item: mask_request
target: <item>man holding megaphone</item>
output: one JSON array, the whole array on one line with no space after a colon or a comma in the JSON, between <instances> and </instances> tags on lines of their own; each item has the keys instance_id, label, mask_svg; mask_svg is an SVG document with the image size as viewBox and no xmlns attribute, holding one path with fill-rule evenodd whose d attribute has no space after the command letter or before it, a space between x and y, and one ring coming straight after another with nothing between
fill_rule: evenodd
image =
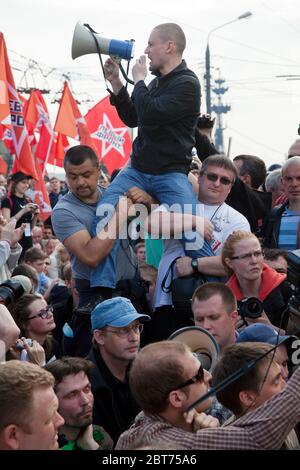
<instances>
[{"instance_id":1,"label":"man holding megaphone","mask_svg":"<svg viewBox=\"0 0 300 470\"><path fill-rule=\"evenodd\" d=\"M128 127L138 127L138 134L133 143L130 164L119 173L105 193L97 209L97 228L95 232L99 233L108 220L104 218L104 205L109 204L116 206L119 197L133 187L137 187L149 193L160 202L168 205L177 204L185 211L196 213L197 199L187 178L191 161L191 151L195 144L195 129L200 110L200 85L197 76L189 69L182 57L186 44L185 36L182 28L173 22L157 25L151 32L145 52L150 60L149 70L157 77L147 86L144 81L147 74L146 56L141 56L133 67L134 90L130 97L119 76L119 66L117 61L110 57L104 65L105 78L111 83L112 88L111 103L115 106L120 117ZM110 255L92 272L91 286L105 285L111 287L115 284L112 254ZM199 234L185 233L184 240L189 240L190 256L194 257L209 256L213 254L210 247Z\"/></svg>"}]
</instances>

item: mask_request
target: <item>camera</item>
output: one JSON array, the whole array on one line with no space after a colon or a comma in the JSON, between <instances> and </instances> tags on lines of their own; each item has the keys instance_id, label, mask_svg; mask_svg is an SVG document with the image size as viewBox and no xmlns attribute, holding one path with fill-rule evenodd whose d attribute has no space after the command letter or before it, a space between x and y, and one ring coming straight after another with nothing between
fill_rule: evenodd
<instances>
[{"instance_id":1,"label":"camera","mask_svg":"<svg viewBox=\"0 0 300 470\"><path fill-rule=\"evenodd\" d=\"M214 125L215 120L212 118L210 114L202 114L198 119L197 124L197 128L202 129L209 129L213 127Z\"/></svg>"},{"instance_id":2,"label":"camera","mask_svg":"<svg viewBox=\"0 0 300 470\"><path fill-rule=\"evenodd\" d=\"M30 347L34 344L33 343L32 339L29 338L24 340L19 339L17 342L15 346L16 348L17 349L21 351L24 349L24 342L26 342Z\"/></svg>"},{"instance_id":3,"label":"camera","mask_svg":"<svg viewBox=\"0 0 300 470\"><path fill-rule=\"evenodd\" d=\"M8 306L20 298L25 292L24 286L18 281L12 278L8 280L7 280L1 284L0 285L0 303L5 304L3 305Z\"/></svg>"},{"instance_id":4,"label":"camera","mask_svg":"<svg viewBox=\"0 0 300 470\"><path fill-rule=\"evenodd\" d=\"M263 311L263 304L258 298L254 297L250 297L248 298L244 298L240 301L238 303L238 314L243 318L247 317L250 318L255 319L261 316L261 315Z\"/></svg>"},{"instance_id":5,"label":"camera","mask_svg":"<svg viewBox=\"0 0 300 470\"><path fill-rule=\"evenodd\" d=\"M193 160L190 165L190 169L191 171L194 170L199 170L199 165Z\"/></svg>"}]
</instances>

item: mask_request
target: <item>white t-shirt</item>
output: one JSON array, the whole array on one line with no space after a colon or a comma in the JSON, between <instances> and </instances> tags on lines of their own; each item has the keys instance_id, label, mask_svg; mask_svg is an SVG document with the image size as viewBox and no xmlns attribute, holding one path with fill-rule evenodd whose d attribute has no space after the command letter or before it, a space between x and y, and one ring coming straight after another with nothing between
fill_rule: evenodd
<instances>
[{"instance_id":1,"label":"white t-shirt","mask_svg":"<svg viewBox=\"0 0 300 470\"><path fill-rule=\"evenodd\" d=\"M215 255L220 255L225 241L231 233L238 230L251 231L250 226L246 218L240 213L225 203L221 205L206 205L199 202L197 206L197 212L199 216L209 219L215 226L211 243L211 247ZM185 256L184 249L181 240L173 239L163 239L163 254L159 265L156 285L154 297L154 308L166 305L172 305L171 294L163 292L161 287L162 283L171 263L175 258ZM164 212L168 212L167 208L161 204L155 211ZM170 282L170 272L166 281L167 287ZM176 267L174 269L174 278L177 277Z\"/></svg>"}]
</instances>

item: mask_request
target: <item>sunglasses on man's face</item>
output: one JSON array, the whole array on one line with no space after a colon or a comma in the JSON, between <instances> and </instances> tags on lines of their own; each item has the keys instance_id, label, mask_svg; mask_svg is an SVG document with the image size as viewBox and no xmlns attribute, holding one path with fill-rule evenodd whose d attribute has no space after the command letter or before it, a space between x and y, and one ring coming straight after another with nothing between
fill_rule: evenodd
<instances>
[{"instance_id":1,"label":"sunglasses on man's face","mask_svg":"<svg viewBox=\"0 0 300 470\"><path fill-rule=\"evenodd\" d=\"M219 174L208 172L210 173L204 172L200 172L200 175L205 175L208 180L213 182L217 182L219 180L222 185L228 186L234 183L233 182L233 181L227 177L218 175Z\"/></svg>"},{"instance_id":2,"label":"sunglasses on man's face","mask_svg":"<svg viewBox=\"0 0 300 470\"><path fill-rule=\"evenodd\" d=\"M198 382L203 382L204 380L204 370L202 365L200 364L199 370L198 370L197 374L190 379L188 380L176 387L176 389L180 389L187 386L194 384Z\"/></svg>"}]
</instances>

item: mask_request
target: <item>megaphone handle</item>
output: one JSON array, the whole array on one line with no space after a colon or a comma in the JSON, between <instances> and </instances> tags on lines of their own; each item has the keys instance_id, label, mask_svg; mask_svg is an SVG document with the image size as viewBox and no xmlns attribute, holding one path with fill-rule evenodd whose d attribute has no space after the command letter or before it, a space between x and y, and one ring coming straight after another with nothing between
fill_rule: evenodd
<instances>
[{"instance_id":1,"label":"megaphone handle","mask_svg":"<svg viewBox=\"0 0 300 470\"><path fill-rule=\"evenodd\" d=\"M126 75L128 76L130 63L130 60L128 60L127 63L126 71ZM125 87L127 90L128 86L128 82L126 82L126 85Z\"/></svg>"},{"instance_id":2,"label":"megaphone handle","mask_svg":"<svg viewBox=\"0 0 300 470\"><path fill-rule=\"evenodd\" d=\"M96 32L91 28L89 24L84 24L85 27L90 31L95 42L95 46L98 54L101 66L104 79L106 86L107 91L112 95L113 93L113 91L109 89L105 75L103 63L101 54L98 42L95 36L95 34Z\"/></svg>"}]
</instances>

